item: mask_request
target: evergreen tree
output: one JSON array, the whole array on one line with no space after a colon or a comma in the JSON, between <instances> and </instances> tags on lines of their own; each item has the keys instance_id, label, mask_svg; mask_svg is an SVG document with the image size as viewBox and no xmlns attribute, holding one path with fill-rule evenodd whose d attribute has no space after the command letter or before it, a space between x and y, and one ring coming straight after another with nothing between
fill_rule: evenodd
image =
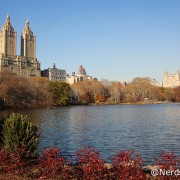
<instances>
[{"instance_id":1,"label":"evergreen tree","mask_svg":"<svg viewBox=\"0 0 180 180\"><path fill-rule=\"evenodd\" d=\"M3 145L9 149L11 151L15 150L17 148L21 148L19 147L25 146L26 150L34 154L37 148L39 141L39 135L37 132L38 128L31 123L26 115L23 115L12 113L9 118L6 119L3 125L2 133L2 137Z\"/></svg>"},{"instance_id":2,"label":"evergreen tree","mask_svg":"<svg viewBox=\"0 0 180 180\"><path fill-rule=\"evenodd\" d=\"M52 99L56 106L57 105L67 105L69 102L71 89L69 84L68 84L64 82L56 81L52 82L54 81L50 82L49 87L49 91L52 96Z\"/></svg>"}]
</instances>

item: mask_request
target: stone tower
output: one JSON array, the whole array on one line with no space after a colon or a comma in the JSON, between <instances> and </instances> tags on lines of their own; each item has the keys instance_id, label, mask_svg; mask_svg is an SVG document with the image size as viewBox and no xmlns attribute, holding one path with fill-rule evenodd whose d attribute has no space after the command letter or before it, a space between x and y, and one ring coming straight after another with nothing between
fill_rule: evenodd
<instances>
[{"instance_id":1,"label":"stone tower","mask_svg":"<svg viewBox=\"0 0 180 180\"><path fill-rule=\"evenodd\" d=\"M83 76L84 75L85 77L86 73L85 69L81 64L78 70L78 76Z\"/></svg>"},{"instance_id":2,"label":"stone tower","mask_svg":"<svg viewBox=\"0 0 180 180\"><path fill-rule=\"evenodd\" d=\"M23 56L27 58L28 58L31 63L35 62L36 58L36 36L34 36L29 24L29 22L30 21L26 20L26 23L21 36L21 56Z\"/></svg>"},{"instance_id":3,"label":"stone tower","mask_svg":"<svg viewBox=\"0 0 180 180\"><path fill-rule=\"evenodd\" d=\"M1 31L0 32L0 54L7 55L5 56L11 57L15 57L16 55L16 47L17 33L15 32L10 20L10 16L7 15L6 20L6 21L3 26Z\"/></svg>"}]
</instances>

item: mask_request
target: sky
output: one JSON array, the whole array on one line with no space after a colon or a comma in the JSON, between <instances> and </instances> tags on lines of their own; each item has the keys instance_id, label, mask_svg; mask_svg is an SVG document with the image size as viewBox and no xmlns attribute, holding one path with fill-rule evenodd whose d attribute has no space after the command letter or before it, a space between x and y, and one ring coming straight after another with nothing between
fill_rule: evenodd
<instances>
[{"instance_id":1,"label":"sky","mask_svg":"<svg viewBox=\"0 0 180 180\"><path fill-rule=\"evenodd\" d=\"M36 51L37 57L41 64L41 69L46 69L53 66L54 62L57 68L66 70L68 74L75 72L77 73L78 68L81 64L86 70L87 74L100 79L105 79L117 81L124 80L128 82L137 77L149 77L154 78L160 82L163 80L164 71L169 71L169 73L175 73L176 69L180 69L180 0L37 0L18 0L14 1L0 0L0 27L2 27L5 21L6 15L10 15L12 24L17 34L17 54L20 55L20 37L25 24L26 19L28 18L32 30L36 36L36 41L37 47Z\"/></svg>"}]
</instances>

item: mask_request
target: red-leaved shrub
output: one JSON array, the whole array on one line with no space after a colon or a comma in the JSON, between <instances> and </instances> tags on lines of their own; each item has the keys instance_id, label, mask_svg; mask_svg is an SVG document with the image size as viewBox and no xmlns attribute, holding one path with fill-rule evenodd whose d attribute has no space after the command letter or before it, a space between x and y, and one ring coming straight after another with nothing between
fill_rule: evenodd
<instances>
[{"instance_id":1,"label":"red-leaved shrub","mask_svg":"<svg viewBox=\"0 0 180 180\"><path fill-rule=\"evenodd\" d=\"M78 179L87 179L85 180L93 179L91 180L98 179L105 179L105 177L107 174L106 170L107 170L105 166L104 165L104 161L101 157L100 159L100 153L94 148L85 147L84 149L81 149L76 152L76 153L78 160L78 165L77 163L78 171L77 173Z\"/></svg>"},{"instance_id":2,"label":"red-leaved shrub","mask_svg":"<svg viewBox=\"0 0 180 180\"><path fill-rule=\"evenodd\" d=\"M141 156L136 155L138 156L133 157L133 151L120 151L119 153L112 157L112 166L113 166L111 175L113 180L114 179L129 180L129 179L134 180L143 180L145 179L145 175L142 171L142 161Z\"/></svg>"},{"instance_id":3,"label":"red-leaved shrub","mask_svg":"<svg viewBox=\"0 0 180 180\"><path fill-rule=\"evenodd\" d=\"M145 172L142 166L142 161L141 156L135 155L133 151L121 151L112 157L112 164L106 164L105 166L104 160L100 157L100 153L94 148L86 147L77 151L76 154L77 162L67 162L65 158L61 156L59 148L46 148L38 158L31 155L31 153L27 152L25 146L20 146L22 147L17 147L12 151L4 147L5 148L0 149L0 179L18 179L16 178L25 179L58 179L65 180L69 179L88 180L144 180L148 179L165 180L176 180L180 179L180 177L176 176L179 171L180 159L173 153L168 153L162 152L161 157L155 159L155 163L149 167L158 171L158 170L162 169L168 172L177 170L177 174L167 175L158 175L154 177L150 175L150 168ZM31 159L35 157L35 160Z\"/></svg>"},{"instance_id":4,"label":"red-leaved shrub","mask_svg":"<svg viewBox=\"0 0 180 180\"><path fill-rule=\"evenodd\" d=\"M46 148L42 153L39 158L39 163L38 168L40 172L41 176L41 179L46 178L54 178L58 176L62 179L66 179L67 177L67 175L65 171L66 168L64 167L66 163L66 162L65 158L60 156L60 150L57 148Z\"/></svg>"},{"instance_id":5,"label":"red-leaved shrub","mask_svg":"<svg viewBox=\"0 0 180 180\"><path fill-rule=\"evenodd\" d=\"M25 153L25 147L18 148L14 149L16 150L10 151L5 147L0 150L0 170L1 174L12 173L18 174L25 168L21 168L25 166L25 162L23 158L23 154Z\"/></svg>"},{"instance_id":6,"label":"red-leaved shrub","mask_svg":"<svg viewBox=\"0 0 180 180\"><path fill-rule=\"evenodd\" d=\"M172 152L166 152L162 151L161 154L161 155L160 159L155 158L156 163L155 165L160 167L162 169L170 170L170 169L174 170L177 169L178 166L180 162L180 158L179 160L178 157Z\"/></svg>"}]
</instances>

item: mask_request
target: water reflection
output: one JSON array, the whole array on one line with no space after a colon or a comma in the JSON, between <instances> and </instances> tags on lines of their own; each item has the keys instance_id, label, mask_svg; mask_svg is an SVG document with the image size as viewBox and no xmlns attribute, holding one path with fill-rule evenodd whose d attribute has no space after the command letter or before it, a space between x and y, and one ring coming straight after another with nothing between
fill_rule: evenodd
<instances>
[{"instance_id":1,"label":"water reflection","mask_svg":"<svg viewBox=\"0 0 180 180\"><path fill-rule=\"evenodd\" d=\"M180 135L179 126L180 115L179 106L176 104L163 104L161 105L130 105L108 106L82 106L62 107L54 109L41 109L21 110L15 111L20 113L27 114L31 117L33 123L38 126L41 134L41 139L39 147L39 150L47 146L58 146L61 150L63 152L70 154L74 154L76 150L85 146L96 146L104 158L108 161L109 157L120 150L133 149L142 156L148 164L152 157L160 154L161 150L166 150L173 151L178 155L180 155ZM1 113L9 113L9 111L1 111Z\"/></svg>"}]
</instances>

